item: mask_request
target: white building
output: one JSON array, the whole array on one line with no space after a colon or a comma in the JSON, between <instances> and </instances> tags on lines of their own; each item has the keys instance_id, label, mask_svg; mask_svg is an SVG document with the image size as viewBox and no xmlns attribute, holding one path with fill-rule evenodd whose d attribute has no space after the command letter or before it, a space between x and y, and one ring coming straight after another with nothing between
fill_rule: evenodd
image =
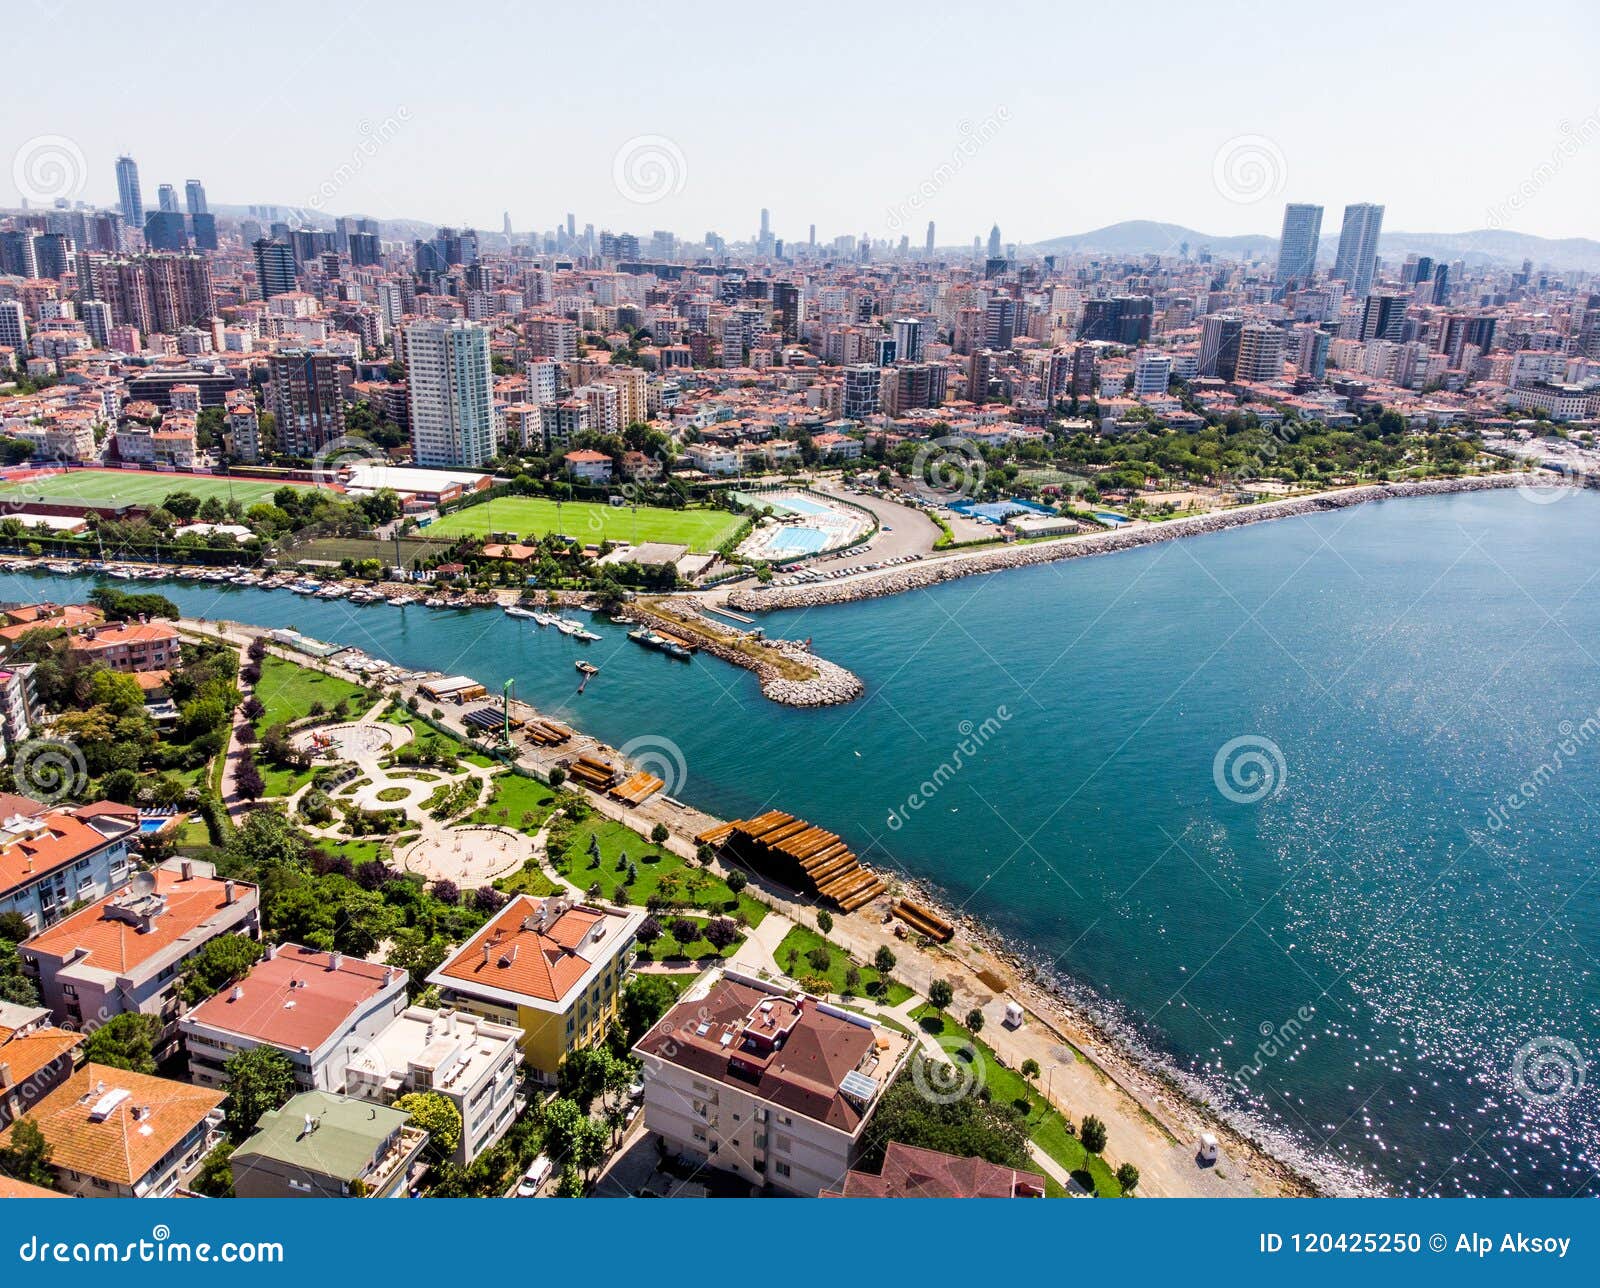
<instances>
[{"instance_id":1,"label":"white building","mask_svg":"<svg viewBox=\"0 0 1600 1288\"><path fill-rule=\"evenodd\" d=\"M496 454L492 375L488 330L482 326L459 321L418 323L402 330L410 405L414 462L420 466L478 467Z\"/></svg>"}]
</instances>

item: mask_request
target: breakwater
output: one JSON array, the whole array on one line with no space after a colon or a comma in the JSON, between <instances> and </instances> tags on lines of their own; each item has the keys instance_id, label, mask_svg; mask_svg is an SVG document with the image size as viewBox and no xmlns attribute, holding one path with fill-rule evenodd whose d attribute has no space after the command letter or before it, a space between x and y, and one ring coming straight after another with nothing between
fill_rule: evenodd
<instances>
[{"instance_id":1,"label":"breakwater","mask_svg":"<svg viewBox=\"0 0 1600 1288\"><path fill-rule=\"evenodd\" d=\"M1030 544L994 547L974 553L931 559L878 573L817 585L735 590L723 601L733 609L758 611L813 607L893 595L959 578L1073 558L1105 554L1281 518L1320 513L1380 500L1513 488L1560 488L1574 485L1560 475L1514 473L1362 486L1316 495L1262 503L1215 513Z\"/></svg>"}]
</instances>

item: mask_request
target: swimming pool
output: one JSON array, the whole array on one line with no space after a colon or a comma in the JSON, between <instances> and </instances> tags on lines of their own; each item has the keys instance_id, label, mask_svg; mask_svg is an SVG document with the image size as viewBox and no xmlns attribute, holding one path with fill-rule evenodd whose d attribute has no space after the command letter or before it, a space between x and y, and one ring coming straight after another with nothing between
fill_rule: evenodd
<instances>
[{"instance_id":1,"label":"swimming pool","mask_svg":"<svg viewBox=\"0 0 1600 1288\"><path fill-rule=\"evenodd\" d=\"M1013 498L1005 500L983 503L964 501L951 503L949 509L965 516L999 525L1012 515L1025 514L1054 515L1049 507Z\"/></svg>"},{"instance_id":2,"label":"swimming pool","mask_svg":"<svg viewBox=\"0 0 1600 1288\"><path fill-rule=\"evenodd\" d=\"M817 553L828 543L829 534L819 529L797 526L783 528L773 533L765 542L766 548L771 553L787 556Z\"/></svg>"},{"instance_id":3,"label":"swimming pool","mask_svg":"<svg viewBox=\"0 0 1600 1288\"><path fill-rule=\"evenodd\" d=\"M781 494L773 503L795 513L809 515L829 515L836 512L830 507L802 496L791 494Z\"/></svg>"},{"instance_id":4,"label":"swimming pool","mask_svg":"<svg viewBox=\"0 0 1600 1288\"><path fill-rule=\"evenodd\" d=\"M160 831L170 825L173 821L173 817L162 817L158 818L141 818L139 825L139 832L143 835L148 835Z\"/></svg>"},{"instance_id":5,"label":"swimming pool","mask_svg":"<svg viewBox=\"0 0 1600 1288\"><path fill-rule=\"evenodd\" d=\"M1095 512L1095 518L1112 526L1120 526L1129 522L1129 519L1123 516L1107 512Z\"/></svg>"}]
</instances>

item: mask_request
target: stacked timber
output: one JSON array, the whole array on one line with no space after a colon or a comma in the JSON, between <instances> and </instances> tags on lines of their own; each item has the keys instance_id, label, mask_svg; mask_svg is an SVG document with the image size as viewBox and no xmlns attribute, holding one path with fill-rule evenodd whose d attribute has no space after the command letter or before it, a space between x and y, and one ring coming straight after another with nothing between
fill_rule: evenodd
<instances>
[{"instance_id":1,"label":"stacked timber","mask_svg":"<svg viewBox=\"0 0 1600 1288\"><path fill-rule=\"evenodd\" d=\"M643 770L633 774L610 790L610 795L615 799L631 806L637 806L663 788L665 781Z\"/></svg>"},{"instance_id":2,"label":"stacked timber","mask_svg":"<svg viewBox=\"0 0 1600 1288\"><path fill-rule=\"evenodd\" d=\"M556 746L570 741L573 736L572 730L552 720L536 717L527 722L524 732L528 741L540 746Z\"/></svg>"},{"instance_id":3,"label":"stacked timber","mask_svg":"<svg viewBox=\"0 0 1600 1288\"><path fill-rule=\"evenodd\" d=\"M769 811L755 818L722 825L701 834L696 842L727 848L734 856L751 867L797 890L813 893L848 913L861 907L887 891L883 882L868 868L862 865L848 845L836 834L781 811Z\"/></svg>"}]
</instances>

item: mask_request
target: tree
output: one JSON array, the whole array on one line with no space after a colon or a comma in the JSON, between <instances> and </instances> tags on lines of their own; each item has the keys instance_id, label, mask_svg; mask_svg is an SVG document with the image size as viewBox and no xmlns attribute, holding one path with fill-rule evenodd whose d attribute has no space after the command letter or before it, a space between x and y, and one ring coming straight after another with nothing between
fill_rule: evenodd
<instances>
[{"instance_id":1,"label":"tree","mask_svg":"<svg viewBox=\"0 0 1600 1288\"><path fill-rule=\"evenodd\" d=\"M1132 1194L1138 1185L1140 1177L1139 1169L1131 1163L1124 1163L1117 1168L1116 1177L1117 1181L1125 1195Z\"/></svg>"},{"instance_id":2,"label":"tree","mask_svg":"<svg viewBox=\"0 0 1600 1288\"><path fill-rule=\"evenodd\" d=\"M232 1142L222 1141L206 1155L192 1185L194 1191L213 1198L235 1198L230 1159L235 1147Z\"/></svg>"},{"instance_id":3,"label":"tree","mask_svg":"<svg viewBox=\"0 0 1600 1288\"><path fill-rule=\"evenodd\" d=\"M932 981L929 990L929 1000L938 1012L943 1012L952 1004L954 997L954 988L949 980L942 978L937 978Z\"/></svg>"},{"instance_id":4,"label":"tree","mask_svg":"<svg viewBox=\"0 0 1600 1288\"><path fill-rule=\"evenodd\" d=\"M1031 1081L1039 1077L1041 1070L1040 1066L1036 1060L1030 1057L1023 1061L1019 1070L1023 1077Z\"/></svg>"},{"instance_id":5,"label":"tree","mask_svg":"<svg viewBox=\"0 0 1600 1288\"><path fill-rule=\"evenodd\" d=\"M661 823L657 823L652 829L650 836L651 841L658 845L662 845L668 840L670 835L669 831L665 825Z\"/></svg>"},{"instance_id":6,"label":"tree","mask_svg":"<svg viewBox=\"0 0 1600 1288\"><path fill-rule=\"evenodd\" d=\"M1107 1130L1105 1124L1096 1116L1091 1114L1084 1117L1080 1125L1079 1134L1080 1141L1088 1152L1095 1154L1101 1154L1107 1145Z\"/></svg>"},{"instance_id":7,"label":"tree","mask_svg":"<svg viewBox=\"0 0 1600 1288\"><path fill-rule=\"evenodd\" d=\"M216 993L225 985L243 976L263 955L265 950L260 943L244 935L228 934L212 939L180 969L179 995L187 1005L195 1005Z\"/></svg>"},{"instance_id":8,"label":"tree","mask_svg":"<svg viewBox=\"0 0 1600 1288\"><path fill-rule=\"evenodd\" d=\"M22 942L31 937L34 932L32 926L20 912L9 909L0 913L0 940L9 941L14 944Z\"/></svg>"},{"instance_id":9,"label":"tree","mask_svg":"<svg viewBox=\"0 0 1600 1288\"><path fill-rule=\"evenodd\" d=\"M462 1114L453 1101L437 1091L410 1092L394 1101L394 1107L408 1114L412 1124L428 1132L431 1143L446 1157L453 1156L461 1141L463 1126Z\"/></svg>"},{"instance_id":10,"label":"tree","mask_svg":"<svg viewBox=\"0 0 1600 1288\"><path fill-rule=\"evenodd\" d=\"M731 893L736 897L747 887L749 879L744 871L736 869L727 874L726 883Z\"/></svg>"},{"instance_id":11,"label":"tree","mask_svg":"<svg viewBox=\"0 0 1600 1288\"><path fill-rule=\"evenodd\" d=\"M608 1085L616 1082L615 1068L622 1062L605 1046L595 1046L572 1052L561 1065L558 1077L560 1094L575 1103L586 1115L595 1099L603 1094Z\"/></svg>"},{"instance_id":12,"label":"tree","mask_svg":"<svg viewBox=\"0 0 1600 1288\"><path fill-rule=\"evenodd\" d=\"M817 911L816 920L817 929L824 934L830 933L833 928L834 922L831 913L825 909Z\"/></svg>"},{"instance_id":13,"label":"tree","mask_svg":"<svg viewBox=\"0 0 1600 1288\"><path fill-rule=\"evenodd\" d=\"M226 1114L228 1132L235 1142L241 1142L253 1132L261 1116L286 1104L296 1092L293 1067L287 1056L274 1047L262 1046L235 1053L225 1064L226 1086L228 1094Z\"/></svg>"},{"instance_id":14,"label":"tree","mask_svg":"<svg viewBox=\"0 0 1600 1288\"><path fill-rule=\"evenodd\" d=\"M582 1123L588 1120L583 1108L570 1099L562 1097L551 1101L545 1107L542 1115L547 1151L559 1159L570 1159Z\"/></svg>"},{"instance_id":15,"label":"tree","mask_svg":"<svg viewBox=\"0 0 1600 1288\"><path fill-rule=\"evenodd\" d=\"M1024 1117L1008 1104L993 1104L972 1093L951 1099L929 1099L921 1088L943 1085L949 1072L934 1067L929 1057L917 1051L902 1074L884 1094L866 1133L862 1166L869 1170L881 1162L885 1145L892 1140L961 1157L977 1156L1004 1167L1033 1168L1028 1147L1028 1130Z\"/></svg>"},{"instance_id":16,"label":"tree","mask_svg":"<svg viewBox=\"0 0 1600 1288\"><path fill-rule=\"evenodd\" d=\"M619 1026L627 1046L631 1049L673 1004L677 995L671 983L657 975L638 975L629 980L621 995L618 1014Z\"/></svg>"},{"instance_id":17,"label":"tree","mask_svg":"<svg viewBox=\"0 0 1600 1288\"><path fill-rule=\"evenodd\" d=\"M874 957L874 966L880 974L887 975L892 971L897 963L896 955L886 944L878 948Z\"/></svg>"},{"instance_id":18,"label":"tree","mask_svg":"<svg viewBox=\"0 0 1600 1288\"><path fill-rule=\"evenodd\" d=\"M984 1017L980 1009L973 1008L966 1014L964 1022L968 1031L975 1035L980 1032L984 1024Z\"/></svg>"},{"instance_id":19,"label":"tree","mask_svg":"<svg viewBox=\"0 0 1600 1288\"><path fill-rule=\"evenodd\" d=\"M558 1179L554 1194L557 1198L582 1198L585 1192L585 1181L577 1168L569 1165L563 1169Z\"/></svg>"},{"instance_id":20,"label":"tree","mask_svg":"<svg viewBox=\"0 0 1600 1288\"><path fill-rule=\"evenodd\" d=\"M664 929L660 921L653 915L647 915L636 932L636 938L648 948L660 939L664 933Z\"/></svg>"},{"instance_id":21,"label":"tree","mask_svg":"<svg viewBox=\"0 0 1600 1288\"><path fill-rule=\"evenodd\" d=\"M25 1117L17 1121L8 1143L0 1147L0 1174L20 1182L48 1189L55 1189L55 1176L50 1164L53 1151L37 1124L30 1118Z\"/></svg>"},{"instance_id":22,"label":"tree","mask_svg":"<svg viewBox=\"0 0 1600 1288\"><path fill-rule=\"evenodd\" d=\"M161 1020L155 1016L133 1012L116 1015L90 1033L82 1048L83 1061L150 1075L156 1072L154 1048L161 1035Z\"/></svg>"},{"instance_id":23,"label":"tree","mask_svg":"<svg viewBox=\"0 0 1600 1288\"><path fill-rule=\"evenodd\" d=\"M703 933L703 938L720 952L732 946L739 939L739 931L733 922L727 918L715 918L708 923Z\"/></svg>"}]
</instances>

